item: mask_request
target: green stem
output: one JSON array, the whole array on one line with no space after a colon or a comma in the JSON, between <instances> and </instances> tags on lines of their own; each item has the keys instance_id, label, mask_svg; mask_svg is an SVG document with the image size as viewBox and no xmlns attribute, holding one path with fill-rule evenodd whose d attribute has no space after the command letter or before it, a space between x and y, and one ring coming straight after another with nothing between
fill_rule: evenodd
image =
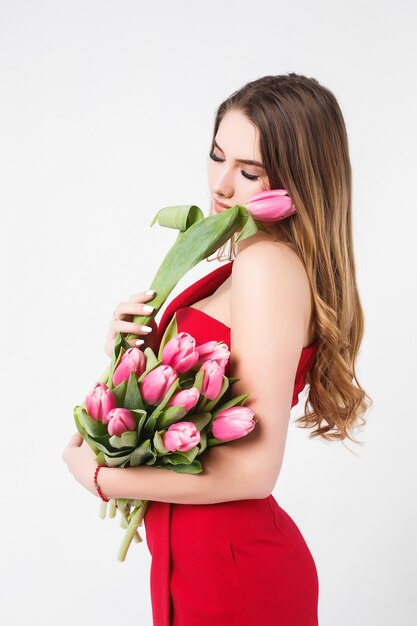
<instances>
[{"instance_id":1,"label":"green stem","mask_svg":"<svg viewBox=\"0 0 417 626\"><path fill-rule=\"evenodd\" d=\"M139 525L141 525L146 509L148 505L148 501L143 501L142 505L136 508L133 514L130 522L126 531L119 550L118 557L118 561L124 562L130 545ZM141 541L143 539L139 536Z\"/></svg>"}]
</instances>

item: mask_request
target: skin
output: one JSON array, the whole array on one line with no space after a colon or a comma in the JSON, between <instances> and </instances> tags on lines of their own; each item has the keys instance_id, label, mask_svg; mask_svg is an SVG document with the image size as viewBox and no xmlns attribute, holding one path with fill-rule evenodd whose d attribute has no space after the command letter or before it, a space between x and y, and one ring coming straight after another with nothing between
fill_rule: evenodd
<instances>
[{"instance_id":1,"label":"skin","mask_svg":"<svg viewBox=\"0 0 417 626\"><path fill-rule=\"evenodd\" d=\"M100 487L107 498L132 498L181 503L204 504L250 498L262 498L271 493L278 477L283 459L295 376L302 348L312 342L311 321L312 302L308 278L303 265L294 250L279 239L279 223L267 222L266 227L273 231L273 237L261 231L235 245L237 254L230 277L211 298L195 303L196 308L202 308L219 319L226 319L231 331L233 377L240 378L233 386L234 395L251 392L246 404L254 411L258 421L254 430L246 437L206 450L202 473L197 475L181 474L174 472L155 472L154 468L143 466L132 468L101 468L99 476ZM265 172L261 168L237 163L236 159L249 159L261 161L257 130L240 111L230 111L224 116L215 139L223 151L215 148L214 152L223 162L208 161L208 181L212 197L228 205L243 204L252 195L269 187ZM73 436L61 455L75 479L93 494L99 497L92 482L96 463L94 454L77 431ZM134 333L141 337L147 333L130 321L133 315L144 314L143 304L153 297L141 292L115 307L120 321L111 320L105 346L106 353L110 356L117 332ZM241 171L260 177L256 180L247 180Z\"/></svg>"}]
</instances>

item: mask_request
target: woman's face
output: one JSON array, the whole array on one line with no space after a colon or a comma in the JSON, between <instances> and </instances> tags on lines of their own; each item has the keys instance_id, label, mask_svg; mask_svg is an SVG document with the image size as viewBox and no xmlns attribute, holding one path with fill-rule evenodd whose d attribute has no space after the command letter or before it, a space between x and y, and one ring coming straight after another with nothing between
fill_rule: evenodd
<instances>
[{"instance_id":1,"label":"woman's face","mask_svg":"<svg viewBox=\"0 0 417 626\"><path fill-rule=\"evenodd\" d=\"M263 168L259 151L258 130L241 111L231 110L225 114L216 133L213 151L208 158L208 182L211 195L213 213L219 213L237 204L243 205L252 195L270 188L266 172ZM242 161L253 161L258 163L246 163ZM217 201L223 203L226 207L220 205Z\"/></svg>"}]
</instances>

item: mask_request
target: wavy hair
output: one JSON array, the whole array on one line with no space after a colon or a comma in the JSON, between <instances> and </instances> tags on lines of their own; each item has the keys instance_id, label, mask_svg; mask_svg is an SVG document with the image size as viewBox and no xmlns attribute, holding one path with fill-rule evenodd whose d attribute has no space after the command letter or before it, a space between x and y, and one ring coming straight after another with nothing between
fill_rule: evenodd
<instances>
[{"instance_id":1,"label":"wavy hair","mask_svg":"<svg viewBox=\"0 0 417 626\"><path fill-rule=\"evenodd\" d=\"M260 152L271 189L286 188L297 208L297 212L279 223L280 240L292 244L305 267L310 283L313 301L313 319L316 339L319 345L313 365L306 376L308 391L302 415L296 420L302 428L317 428L310 433L309 438L321 437L328 441L349 439L357 443L364 444L352 436L354 428L361 429L366 423L365 413L374 402L361 386L356 375L355 366L364 331L364 318L356 281L352 231L352 177L347 134L342 112L333 93L315 79L292 73L286 75L266 76L248 83L220 104L216 112L211 149L222 118L229 110L240 110L259 130ZM239 236L235 233L217 252L218 261L236 258L235 240Z\"/></svg>"}]
</instances>

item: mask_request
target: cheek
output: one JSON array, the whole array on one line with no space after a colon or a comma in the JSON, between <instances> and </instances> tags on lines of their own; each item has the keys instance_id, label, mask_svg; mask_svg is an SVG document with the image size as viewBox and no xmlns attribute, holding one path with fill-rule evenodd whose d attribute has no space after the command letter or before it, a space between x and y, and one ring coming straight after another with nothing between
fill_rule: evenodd
<instances>
[{"instance_id":1,"label":"cheek","mask_svg":"<svg viewBox=\"0 0 417 626\"><path fill-rule=\"evenodd\" d=\"M215 171L212 162L208 162L207 169L207 176L209 185L212 186L215 182L216 178L215 177Z\"/></svg>"}]
</instances>

